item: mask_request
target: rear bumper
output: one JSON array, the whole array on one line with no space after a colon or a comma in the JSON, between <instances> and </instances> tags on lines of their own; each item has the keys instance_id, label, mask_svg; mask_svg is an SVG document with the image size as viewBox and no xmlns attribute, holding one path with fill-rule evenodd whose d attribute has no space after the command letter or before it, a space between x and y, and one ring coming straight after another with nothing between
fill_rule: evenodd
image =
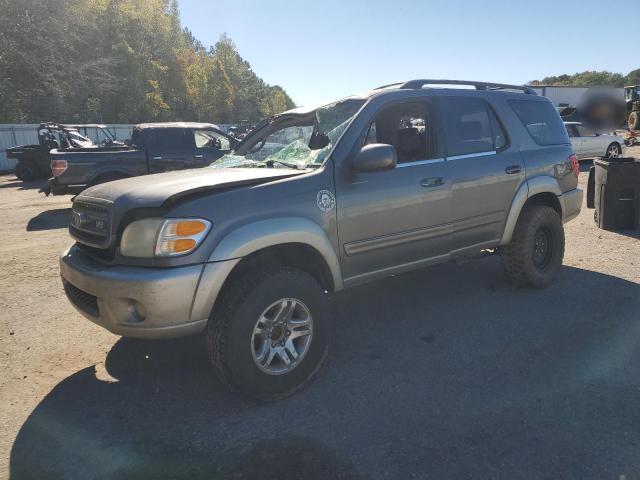
<instances>
[{"instance_id":1,"label":"rear bumper","mask_svg":"<svg viewBox=\"0 0 640 480\"><path fill-rule=\"evenodd\" d=\"M56 195L62 195L69 194L76 195L82 192L82 191L88 187L85 185L61 185L56 177L48 178L48 184L39 191L47 195L51 194Z\"/></svg>"},{"instance_id":2,"label":"rear bumper","mask_svg":"<svg viewBox=\"0 0 640 480\"><path fill-rule=\"evenodd\" d=\"M577 187L576 189L565 192L558 197L561 207L563 223L566 223L575 218L579 215L582 206L583 198L583 190Z\"/></svg>"}]
</instances>

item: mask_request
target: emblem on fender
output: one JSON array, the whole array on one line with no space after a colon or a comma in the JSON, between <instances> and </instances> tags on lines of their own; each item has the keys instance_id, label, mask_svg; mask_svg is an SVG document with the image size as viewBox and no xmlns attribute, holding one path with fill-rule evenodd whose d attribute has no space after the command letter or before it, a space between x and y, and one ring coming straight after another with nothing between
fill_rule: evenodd
<instances>
[{"instance_id":1,"label":"emblem on fender","mask_svg":"<svg viewBox=\"0 0 640 480\"><path fill-rule=\"evenodd\" d=\"M320 190L317 195L317 204L319 209L324 212L327 212L331 210L335 207L335 196L331 191L327 190Z\"/></svg>"}]
</instances>

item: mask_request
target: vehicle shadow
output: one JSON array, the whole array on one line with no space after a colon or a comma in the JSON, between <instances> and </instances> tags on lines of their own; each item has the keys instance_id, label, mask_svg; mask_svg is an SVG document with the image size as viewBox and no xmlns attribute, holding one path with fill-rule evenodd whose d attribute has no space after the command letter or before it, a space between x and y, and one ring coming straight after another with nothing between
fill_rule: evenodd
<instances>
[{"instance_id":1,"label":"vehicle shadow","mask_svg":"<svg viewBox=\"0 0 640 480\"><path fill-rule=\"evenodd\" d=\"M337 294L332 302L335 313L332 352L317 379L291 398L274 403L257 405L232 393L211 376L199 337L157 342L118 339L102 365L87 367L61 381L39 404L24 423L14 443L10 460L11 479L40 478L273 478L286 479L433 478L613 478L639 471L640 413L636 403L640 383L640 284L573 267L564 267L552 287L536 291L513 288L501 279L499 262L494 257L459 266L447 264L377 282Z\"/></svg>"},{"instance_id":2,"label":"vehicle shadow","mask_svg":"<svg viewBox=\"0 0 640 480\"><path fill-rule=\"evenodd\" d=\"M46 180L22 181L16 178L13 178L0 182L0 188L15 188L18 190L29 190L44 188L47 184Z\"/></svg>"},{"instance_id":3,"label":"vehicle shadow","mask_svg":"<svg viewBox=\"0 0 640 480\"><path fill-rule=\"evenodd\" d=\"M26 231L38 231L55 229L66 228L69 226L71 215L71 208L59 208L45 211L38 214L29 220L26 227Z\"/></svg>"}]
</instances>

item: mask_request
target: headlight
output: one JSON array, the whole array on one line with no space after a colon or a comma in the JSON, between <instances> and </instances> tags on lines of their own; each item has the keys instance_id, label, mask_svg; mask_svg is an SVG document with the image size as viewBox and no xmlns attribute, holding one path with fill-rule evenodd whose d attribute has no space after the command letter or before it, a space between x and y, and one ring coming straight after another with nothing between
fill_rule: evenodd
<instances>
[{"instance_id":1,"label":"headlight","mask_svg":"<svg viewBox=\"0 0 640 480\"><path fill-rule=\"evenodd\" d=\"M123 256L143 258L176 256L190 253L199 245L206 236L211 227L209 220L191 218L179 219L169 219L165 220L156 218L134 221L125 228L120 244L120 252Z\"/></svg>"}]
</instances>

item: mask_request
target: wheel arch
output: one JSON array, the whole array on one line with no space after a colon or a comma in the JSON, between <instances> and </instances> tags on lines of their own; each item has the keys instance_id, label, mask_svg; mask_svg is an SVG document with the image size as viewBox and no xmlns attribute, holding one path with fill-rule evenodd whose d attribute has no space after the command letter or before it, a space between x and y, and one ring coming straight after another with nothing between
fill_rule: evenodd
<instances>
[{"instance_id":1,"label":"wheel arch","mask_svg":"<svg viewBox=\"0 0 640 480\"><path fill-rule=\"evenodd\" d=\"M223 296L225 288L232 284L236 278L256 268L271 266L288 266L302 270L312 275L328 291L336 291L344 288L338 258L328 238L320 226L309 220L302 218L278 218L260 221L242 226L225 236L212 253L204 269L195 295L191 313L192 318L205 318L211 315L218 300Z\"/></svg>"},{"instance_id":2,"label":"wheel arch","mask_svg":"<svg viewBox=\"0 0 640 480\"><path fill-rule=\"evenodd\" d=\"M539 176L528 180L520 186L513 199L507 218L500 245L505 245L509 244L519 216L524 206L532 204L549 206L555 209L562 218L562 207L558 197L562 195L562 191L556 179L550 176Z\"/></svg>"},{"instance_id":3,"label":"wheel arch","mask_svg":"<svg viewBox=\"0 0 640 480\"><path fill-rule=\"evenodd\" d=\"M102 171L95 174L87 184L93 186L108 181L112 181L131 177L130 174L120 170L108 170L106 171Z\"/></svg>"},{"instance_id":4,"label":"wheel arch","mask_svg":"<svg viewBox=\"0 0 640 480\"><path fill-rule=\"evenodd\" d=\"M343 285L338 256L323 229L316 223L308 219L297 217L282 217L254 222L243 226L227 234L218 244L209 257L209 262L214 262L240 258L244 259L252 255L271 253L276 254L285 259L290 258L285 251L285 246L291 247L297 252L304 250L315 258L326 272L330 283L331 290L341 290Z\"/></svg>"}]
</instances>

